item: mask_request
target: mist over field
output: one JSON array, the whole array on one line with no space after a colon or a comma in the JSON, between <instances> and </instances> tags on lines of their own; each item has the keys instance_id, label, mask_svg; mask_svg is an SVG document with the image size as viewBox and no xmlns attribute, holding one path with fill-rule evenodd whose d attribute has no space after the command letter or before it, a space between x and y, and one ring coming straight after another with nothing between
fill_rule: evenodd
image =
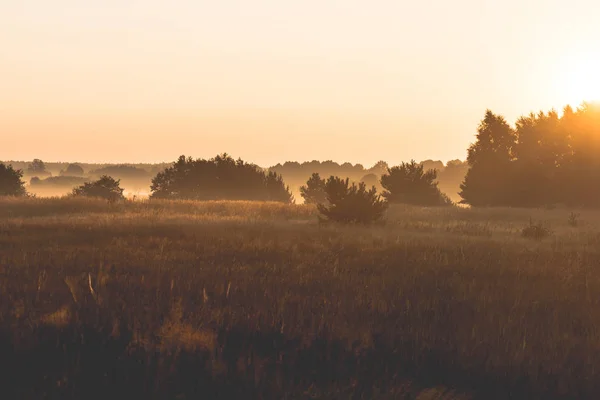
<instances>
[{"instance_id":1,"label":"mist over field","mask_svg":"<svg viewBox=\"0 0 600 400\"><path fill-rule=\"evenodd\" d=\"M600 394L600 3L589 0L419 1L304 0L134 1L18 0L0 4L0 399L180 399L598 400Z\"/></svg>"}]
</instances>

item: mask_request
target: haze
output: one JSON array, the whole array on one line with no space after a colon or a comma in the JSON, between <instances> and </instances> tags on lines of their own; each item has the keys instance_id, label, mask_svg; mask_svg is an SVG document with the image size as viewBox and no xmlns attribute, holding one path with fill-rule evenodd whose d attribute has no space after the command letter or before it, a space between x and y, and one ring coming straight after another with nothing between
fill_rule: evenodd
<instances>
[{"instance_id":1,"label":"haze","mask_svg":"<svg viewBox=\"0 0 600 400\"><path fill-rule=\"evenodd\" d=\"M196 157L211 157L224 151L265 166L288 160L334 159L371 165L381 158L391 163L412 159L463 159L486 107L505 115L510 122L526 112L579 103L598 94L600 62L596 54L600 46L600 5L590 1L509 0L504 2L471 0L395 1L283 1L267 0L237 1L146 1L0 0L0 133L3 145L0 159L99 162L169 162L182 153Z\"/></svg>"}]
</instances>

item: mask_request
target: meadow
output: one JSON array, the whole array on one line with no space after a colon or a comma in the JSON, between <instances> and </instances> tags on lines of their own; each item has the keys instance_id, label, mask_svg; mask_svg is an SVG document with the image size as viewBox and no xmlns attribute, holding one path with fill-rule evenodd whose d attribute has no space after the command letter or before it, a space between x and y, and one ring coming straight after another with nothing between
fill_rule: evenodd
<instances>
[{"instance_id":1,"label":"meadow","mask_svg":"<svg viewBox=\"0 0 600 400\"><path fill-rule=\"evenodd\" d=\"M547 399L600 398L600 271L600 211L559 209L490 209L391 207L383 224L368 226L320 225L313 206L242 202L132 201L117 203L77 198L1 199L0 204L0 387L5 398L274 398ZM548 236L523 237L523 229L539 222Z\"/></svg>"}]
</instances>

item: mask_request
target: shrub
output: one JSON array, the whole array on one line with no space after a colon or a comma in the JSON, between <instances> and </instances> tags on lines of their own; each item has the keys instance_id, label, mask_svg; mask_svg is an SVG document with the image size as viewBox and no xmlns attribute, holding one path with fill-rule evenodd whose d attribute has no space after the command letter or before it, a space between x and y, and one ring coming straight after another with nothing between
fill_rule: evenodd
<instances>
[{"instance_id":1,"label":"shrub","mask_svg":"<svg viewBox=\"0 0 600 400\"><path fill-rule=\"evenodd\" d=\"M80 196L100 198L111 201L124 200L123 190L120 186L120 180L115 180L114 178L105 175L93 182L88 182L74 189L72 193L75 196Z\"/></svg>"},{"instance_id":2,"label":"shrub","mask_svg":"<svg viewBox=\"0 0 600 400\"><path fill-rule=\"evenodd\" d=\"M413 160L409 163L403 163L398 166L388 168L388 172L381 177L381 184L385 190L382 195L391 203L401 203L425 206L447 206L452 205L452 201L444 194L440 191L437 185L437 173L436 169L425 171L423 166Z\"/></svg>"},{"instance_id":3,"label":"shrub","mask_svg":"<svg viewBox=\"0 0 600 400\"><path fill-rule=\"evenodd\" d=\"M300 187L300 193L306 204L324 204L327 200L327 195L325 191L326 181L320 177L320 173L313 173L304 186Z\"/></svg>"},{"instance_id":4,"label":"shrub","mask_svg":"<svg viewBox=\"0 0 600 400\"><path fill-rule=\"evenodd\" d=\"M292 203L294 198L280 175L274 172L267 172L252 164L247 163L240 159L235 160L227 154L223 154L209 160L187 158L183 155L170 167L159 173L152 179L151 192L151 198L206 200L245 200L272 201L286 203Z\"/></svg>"},{"instance_id":5,"label":"shrub","mask_svg":"<svg viewBox=\"0 0 600 400\"><path fill-rule=\"evenodd\" d=\"M26 189L22 180L23 174L21 170L16 170L10 165L6 165L0 162L0 196L14 196L18 197L27 195Z\"/></svg>"},{"instance_id":6,"label":"shrub","mask_svg":"<svg viewBox=\"0 0 600 400\"><path fill-rule=\"evenodd\" d=\"M529 224L522 229L521 234L523 237L533 239L540 240L550 235L551 233L550 229L542 224L541 222L535 223L530 218Z\"/></svg>"},{"instance_id":7,"label":"shrub","mask_svg":"<svg viewBox=\"0 0 600 400\"><path fill-rule=\"evenodd\" d=\"M318 204L318 210L323 215L319 217L322 222L329 221L343 223L355 223L366 224L380 220L387 209L388 203L378 195L374 186L368 191L364 183L354 184L350 185L348 177L345 180L338 177L331 176L325 183L325 190L327 197L328 205Z\"/></svg>"}]
</instances>

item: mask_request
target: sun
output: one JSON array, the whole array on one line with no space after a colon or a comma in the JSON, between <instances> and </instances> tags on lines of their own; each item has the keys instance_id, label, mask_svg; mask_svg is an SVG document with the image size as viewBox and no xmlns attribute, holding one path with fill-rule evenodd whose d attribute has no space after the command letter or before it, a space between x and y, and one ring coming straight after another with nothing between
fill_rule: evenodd
<instances>
[{"instance_id":1,"label":"sun","mask_svg":"<svg viewBox=\"0 0 600 400\"><path fill-rule=\"evenodd\" d=\"M575 106L579 105L583 102L596 102L600 101L600 55L592 54L587 53L577 57L571 57L565 60L565 64L561 71L562 75L558 83L559 87L559 96L568 104Z\"/></svg>"}]
</instances>

